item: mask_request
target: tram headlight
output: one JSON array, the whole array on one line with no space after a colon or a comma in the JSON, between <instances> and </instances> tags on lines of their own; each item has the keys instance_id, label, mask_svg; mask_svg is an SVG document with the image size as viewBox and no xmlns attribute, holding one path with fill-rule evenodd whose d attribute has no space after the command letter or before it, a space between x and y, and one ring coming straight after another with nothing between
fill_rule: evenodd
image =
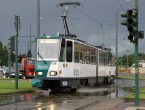
<instances>
[{"instance_id":1,"label":"tram headlight","mask_svg":"<svg viewBox=\"0 0 145 110\"><path fill-rule=\"evenodd\" d=\"M22 76L22 73L19 73L20 76Z\"/></svg>"},{"instance_id":2,"label":"tram headlight","mask_svg":"<svg viewBox=\"0 0 145 110\"><path fill-rule=\"evenodd\" d=\"M50 71L50 75L52 76L56 76L57 74L57 72L55 71Z\"/></svg>"},{"instance_id":3,"label":"tram headlight","mask_svg":"<svg viewBox=\"0 0 145 110\"><path fill-rule=\"evenodd\" d=\"M37 72L37 75L42 75L44 73L42 72Z\"/></svg>"}]
</instances>

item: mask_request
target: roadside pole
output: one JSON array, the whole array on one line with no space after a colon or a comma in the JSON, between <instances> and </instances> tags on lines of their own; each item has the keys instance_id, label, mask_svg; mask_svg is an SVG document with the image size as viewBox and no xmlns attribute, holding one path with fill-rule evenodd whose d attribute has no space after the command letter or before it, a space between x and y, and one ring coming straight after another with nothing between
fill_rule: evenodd
<instances>
[{"instance_id":1,"label":"roadside pole","mask_svg":"<svg viewBox=\"0 0 145 110\"><path fill-rule=\"evenodd\" d=\"M16 37L15 35L16 39L15 37L16 45L16 53L15 57L16 67L15 65L16 69L15 84L15 89L18 89L18 39L20 28L20 16L15 15L15 20L14 24L16 29Z\"/></svg>"},{"instance_id":2,"label":"roadside pole","mask_svg":"<svg viewBox=\"0 0 145 110\"><path fill-rule=\"evenodd\" d=\"M139 39L135 44L135 88L136 86L135 91L136 91L135 94L135 105L138 106L139 106L139 78L138 73L139 75L138 62L138 45ZM137 15L138 13L138 0L135 0L135 7L137 11ZM138 23L137 26L137 33L136 34L137 38L139 38L138 27ZM138 15L137 17L137 22L138 20Z\"/></svg>"},{"instance_id":3,"label":"roadside pole","mask_svg":"<svg viewBox=\"0 0 145 110\"><path fill-rule=\"evenodd\" d=\"M139 28L138 23L139 25L138 20L138 14L139 16L138 11L139 13L138 8L139 0L135 0L135 9L130 9L126 11L127 12L121 14L121 17L124 17L125 19L121 21L121 24L127 26L127 29L129 32L128 40L129 39L131 43L135 44L135 105L138 106L139 106L139 75L138 60L138 48L139 38L142 38L143 40L144 36L144 32L142 31L138 31L138 26ZM140 33L140 37L139 35Z\"/></svg>"}]
</instances>

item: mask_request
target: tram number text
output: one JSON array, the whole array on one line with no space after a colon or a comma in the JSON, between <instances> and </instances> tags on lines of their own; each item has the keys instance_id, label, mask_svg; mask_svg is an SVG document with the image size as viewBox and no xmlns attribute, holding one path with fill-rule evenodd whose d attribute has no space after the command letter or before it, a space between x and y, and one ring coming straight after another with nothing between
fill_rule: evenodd
<instances>
[{"instance_id":1,"label":"tram number text","mask_svg":"<svg viewBox=\"0 0 145 110\"><path fill-rule=\"evenodd\" d=\"M63 86L67 86L67 81L64 81L62 82Z\"/></svg>"}]
</instances>

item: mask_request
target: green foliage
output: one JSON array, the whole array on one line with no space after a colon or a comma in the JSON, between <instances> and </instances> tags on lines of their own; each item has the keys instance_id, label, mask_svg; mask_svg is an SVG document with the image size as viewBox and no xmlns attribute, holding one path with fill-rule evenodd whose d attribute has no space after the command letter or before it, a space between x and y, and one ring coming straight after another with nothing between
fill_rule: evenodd
<instances>
[{"instance_id":1,"label":"green foliage","mask_svg":"<svg viewBox=\"0 0 145 110\"><path fill-rule=\"evenodd\" d=\"M0 64L3 65L7 65L8 59L8 53L6 49L0 49Z\"/></svg>"},{"instance_id":2,"label":"green foliage","mask_svg":"<svg viewBox=\"0 0 145 110\"><path fill-rule=\"evenodd\" d=\"M133 66L132 65L135 61L135 55L133 54L129 54L131 55L126 56L128 55L124 55L123 57L119 57L118 60L118 62L119 66L123 66L126 67L127 65L127 58L128 56L128 60L129 66ZM145 60L145 54L143 53L138 53L138 56L139 60Z\"/></svg>"},{"instance_id":3,"label":"green foliage","mask_svg":"<svg viewBox=\"0 0 145 110\"><path fill-rule=\"evenodd\" d=\"M0 65L7 65L8 59L8 53L7 49L3 46L2 42L0 42Z\"/></svg>"},{"instance_id":4,"label":"green foliage","mask_svg":"<svg viewBox=\"0 0 145 110\"><path fill-rule=\"evenodd\" d=\"M4 48L3 47L1 40L0 43L0 49Z\"/></svg>"},{"instance_id":5,"label":"green foliage","mask_svg":"<svg viewBox=\"0 0 145 110\"><path fill-rule=\"evenodd\" d=\"M8 51L6 46L3 46L2 42L0 40L0 64L1 66L5 65L3 66L8 66ZM11 58L12 64L15 60L15 56L11 51Z\"/></svg>"}]
</instances>

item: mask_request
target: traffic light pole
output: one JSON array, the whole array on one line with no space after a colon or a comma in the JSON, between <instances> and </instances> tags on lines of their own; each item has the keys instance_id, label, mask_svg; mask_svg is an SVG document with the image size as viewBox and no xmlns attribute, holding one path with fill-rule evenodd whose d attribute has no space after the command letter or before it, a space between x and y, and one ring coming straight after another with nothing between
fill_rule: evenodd
<instances>
[{"instance_id":1,"label":"traffic light pole","mask_svg":"<svg viewBox=\"0 0 145 110\"><path fill-rule=\"evenodd\" d=\"M116 11L116 76L118 76L118 8Z\"/></svg>"},{"instance_id":2,"label":"traffic light pole","mask_svg":"<svg viewBox=\"0 0 145 110\"><path fill-rule=\"evenodd\" d=\"M18 89L18 39L20 27L20 16L15 15L15 22L14 22L16 30L16 39L15 37L16 43L16 54L15 59L16 65L15 68L16 66L16 71L15 84L15 89Z\"/></svg>"},{"instance_id":3,"label":"traffic light pole","mask_svg":"<svg viewBox=\"0 0 145 110\"><path fill-rule=\"evenodd\" d=\"M138 62L138 43L139 39L135 44L135 88L136 86L135 91L136 91L135 94L135 105L138 106L139 106L139 75ZM137 13L138 15L138 0L135 0L135 7L137 11ZM137 36L136 34L137 38L139 38L138 27L138 23L137 25ZM137 20L138 20L138 16L137 16Z\"/></svg>"},{"instance_id":4,"label":"traffic light pole","mask_svg":"<svg viewBox=\"0 0 145 110\"><path fill-rule=\"evenodd\" d=\"M129 33L128 39L129 39L131 43L135 44L135 105L138 106L139 106L139 76L138 61L138 48L139 38L143 38L144 37L143 33L144 34L141 30L140 33L140 37L139 35L138 26L139 28L138 23L139 25L138 20L138 4L139 0L135 0L135 9L131 9L126 11L128 12L121 14L121 17L125 17L126 19L121 21L121 24L127 26Z\"/></svg>"},{"instance_id":5,"label":"traffic light pole","mask_svg":"<svg viewBox=\"0 0 145 110\"><path fill-rule=\"evenodd\" d=\"M19 32L17 32L16 39L16 57L15 62L16 60L16 72L15 85L16 83L15 88L18 89L18 40Z\"/></svg>"}]
</instances>

